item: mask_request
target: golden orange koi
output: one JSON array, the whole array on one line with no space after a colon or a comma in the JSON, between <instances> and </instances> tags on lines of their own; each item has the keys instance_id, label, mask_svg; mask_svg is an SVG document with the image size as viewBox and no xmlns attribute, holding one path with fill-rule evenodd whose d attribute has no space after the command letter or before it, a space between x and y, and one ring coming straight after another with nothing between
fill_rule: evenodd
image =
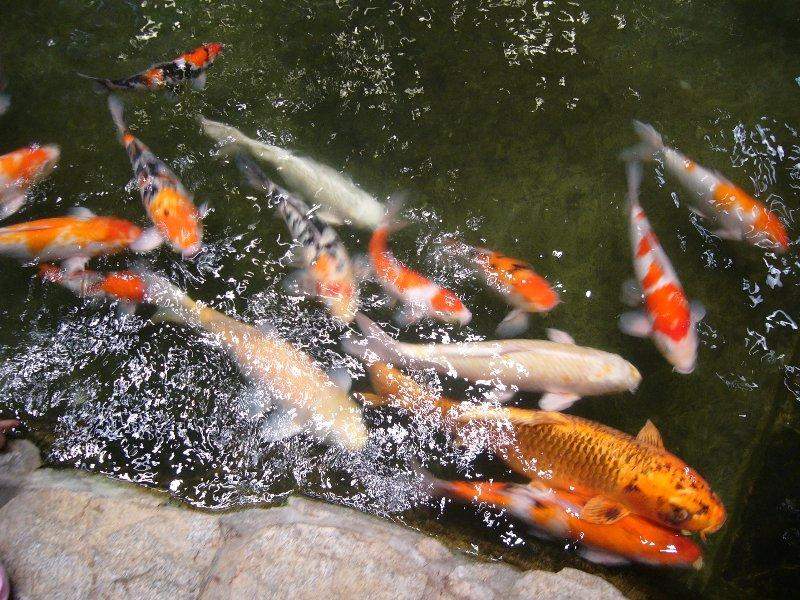
<instances>
[{"instance_id":1,"label":"golden orange koi","mask_svg":"<svg viewBox=\"0 0 800 600\"><path fill-rule=\"evenodd\" d=\"M31 145L0 156L0 221L12 215L22 208L26 200L26 195L30 187L45 177L53 170L60 156L59 146L51 145L43 146Z\"/></svg>"}]
</instances>

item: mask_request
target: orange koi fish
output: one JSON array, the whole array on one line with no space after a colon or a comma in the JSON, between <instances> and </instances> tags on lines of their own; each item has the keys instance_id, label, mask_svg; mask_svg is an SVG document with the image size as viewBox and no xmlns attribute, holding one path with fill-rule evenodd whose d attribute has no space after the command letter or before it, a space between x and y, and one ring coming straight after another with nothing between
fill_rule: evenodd
<instances>
[{"instance_id":1,"label":"orange koi fish","mask_svg":"<svg viewBox=\"0 0 800 600\"><path fill-rule=\"evenodd\" d=\"M694 371L698 347L696 325L704 316L704 308L698 303L690 304L674 270L639 202L639 184L641 177L641 167L638 163L628 163L628 196L631 240L634 266L639 284L639 299L643 295L645 311L624 313L620 318L619 324L622 332L639 337L651 337L658 349L679 373L686 374Z\"/></svg>"},{"instance_id":2,"label":"orange koi fish","mask_svg":"<svg viewBox=\"0 0 800 600\"><path fill-rule=\"evenodd\" d=\"M650 160L656 154L661 153L667 171L681 182L692 194L693 212L714 222L719 228L712 232L722 239L746 241L754 245L766 247L782 253L789 248L789 237L781 220L763 204L719 174L704 168L677 151L664 145L661 135L650 125L634 120L634 128L641 141L640 145L624 153L625 159Z\"/></svg>"},{"instance_id":3,"label":"orange koi fish","mask_svg":"<svg viewBox=\"0 0 800 600\"><path fill-rule=\"evenodd\" d=\"M26 261L44 262L51 261L65 261L65 270L70 273L81 270L90 257L118 252L133 245L142 236L142 230L134 224L119 218L97 216L87 209L76 209L71 216L42 219L0 228L0 254Z\"/></svg>"},{"instance_id":4,"label":"orange koi fish","mask_svg":"<svg viewBox=\"0 0 800 600\"><path fill-rule=\"evenodd\" d=\"M615 523L632 512L666 527L700 533L703 537L718 530L726 520L726 509L704 479L682 460L665 450L660 434L649 420L636 437L579 417L553 412L460 403L433 395L411 378L384 364L378 363L369 368L369 376L376 394L364 394L365 401L377 406L389 404L398 406L414 414L438 414L444 427L458 440L468 439L475 426L489 431L488 448L517 473L561 490L568 490L588 499L580 512L580 519L599 524Z\"/></svg>"},{"instance_id":5,"label":"orange koi fish","mask_svg":"<svg viewBox=\"0 0 800 600\"><path fill-rule=\"evenodd\" d=\"M285 286L293 292L315 296L323 301L332 315L344 323L351 323L358 309L359 293L349 256L336 231L330 225L324 224L303 201L271 181L252 159L241 154L236 159L239 167L252 187L265 193L269 201L283 219L295 242L300 246L297 250L297 262L301 269L284 281Z\"/></svg>"},{"instance_id":6,"label":"orange koi fish","mask_svg":"<svg viewBox=\"0 0 800 600\"><path fill-rule=\"evenodd\" d=\"M44 178L53 170L60 156L59 146L51 145L43 146L31 145L0 156L0 221L14 214L25 204L27 191L37 182Z\"/></svg>"},{"instance_id":7,"label":"orange koi fish","mask_svg":"<svg viewBox=\"0 0 800 600\"><path fill-rule=\"evenodd\" d=\"M39 270L40 275L43 280L62 285L80 297L85 298L105 298L119 301L129 304L139 304L144 302L144 283L140 276L132 271L125 271L106 273L86 270L68 273L51 264L47 263L40 265Z\"/></svg>"},{"instance_id":8,"label":"orange koi fish","mask_svg":"<svg viewBox=\"0 0 800 600\"><path fill-rule=\"evenodd\" d=\"M545 279L536 273L530 265L524 262L484 248L471 246L463 242L451 240L445 243L444 248L450 255L460 258L466 258L483 278L486 284L515 308L505 317L495 331L499 337L514 337L524 332L528 327L529 313L543 313L552 310L560 301L559 296Z\"/></svg>"},{"instance_id":9,"label":"orange koi fish","mask_svg":"<svg viewBox=\"0 0 800 600\"><path fill-rule=\"evenodd\" d=\"M465 326L471 319L471 313L454 293L442 287L409 268L393 256L388 246L388 236L393 227L389 219L376 228L369 243L369 255L373 271L380 284L388 294L403 304L396 318L401 325L407 325L425 317L431 317L447 322L457 322ZM390 212L397 212L396 208Z\"/></svg>"},{"instance_id":10,"label":"orange koi fish","mask_svg":"<svg viewBox=\"0 0 800 600\"><path fill-rule=\"evenodd\" d=\"M223 49L223 45L219 43L208 43L183 54L171 62L156 64L137 74L123 79L110 79L94 77L78 73L79 76L92 80L100 90L106 91L123 90L143 91L148 90L158 90L175 86L184 82L189 82L195 89L202 90L206 83L206 72L212 65Z\"/></svg>"},{"instance_id":11,"label":"orange koi fish","mask_svg":"<svg viewBox=\"0 0 800 600\"><path fill-rule=\"evenodd\" d=\"M586 500L577 494L536 484L525 485L487 481L445 481L424 473L425 481L431 488L434 494L469 503L485 503L505 510L511 515L522 520L552 539L579 544L579 554L588 561L606 565L618 565L632 562L665 567L692 567L699 570L703 563L701 549L689 538L671 529L660 526L634 514L629 514L610 524L600 524L580 518Z\"/></svg>"},{"instance_id":12,"label":"orange koi fish","mask_svg":"<svg viewBox=\"0 0 800 600\"><path fill-rule=\"evenodd\" d=\"M117 97L111 95L108 100L110 112L120 135L121 142L128 154L145 209L155 227L147 231L134 250L145 251L155 248L166 238L177 252L181 253L184 258L190 258L199 253L202 248L202 216L205 212L205 206L198 210L191 198L171 169L162 161L156 157L148 147L129 132L123 117L123 105Z\"/></svg>"}]
</instances>

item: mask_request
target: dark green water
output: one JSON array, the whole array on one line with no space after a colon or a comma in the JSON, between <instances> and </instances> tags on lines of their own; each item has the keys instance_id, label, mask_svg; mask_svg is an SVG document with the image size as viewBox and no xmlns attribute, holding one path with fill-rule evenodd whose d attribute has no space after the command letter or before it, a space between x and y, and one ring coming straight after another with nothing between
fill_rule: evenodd
<instances>
[{"instance_id":1,"label":"dark green water","mask_svg":"<svg viewBox=\"0 0 800 600\"><path fill-rule=\"evenodd\" d=\"M201 334L135 317L121 320L110 306L85 304L66 291L34 281L34 270L3 259L0 280L0 417L19 416L27 434L47 447L51 463L93 470L164 489L197 506L226 507L280 501L293 490L387 515L437 535L466 550L528 568L574 566L597 571L632 596L780 597L795 587L800 561L800 514L797 314L800 268L794 251L783 257L708 237L682 204L687 195L656 165L646 171L642 201L689 294L706 305L698 368L690 377L676 375L649 342L624 337L616 328L620 284L632 274L619 151L633 141L630 119L650 120L679 149L785 210L790 223L800 187L800 16L796 1L515 2L333 2L66 1L1 2L0 51L13 105L0 120L0 153L36 140L61 144L61 165L13 222L65 213L74 204L146 223L124 151L118 145L104 102L74 72L122 77L212 39L229 46L210 73L206 91L182 93L177 104L157 95L127 97L128 118L137 135L176 170L188 189L215 208L206 221L207 252L196 262L183 263L164 247L150 261L197 297L249 321L268 320L327 366L346 361L357 374L360 367L337 351L338 332L314 302L287 299L280 290L283 226L242 187L237 171L216 157L193 119L200 112L343 169L379 197L407 190L412 226L397 236L393 246L401 258L459 291L476 316L468 332L489 334L507 309L450 265L433 259L437 234L450 231L527 260L560 287L564 302L549 317L536 319L528 335L539 338L547 325L568 330L579 343L620 353L637 364L645 379L637 394L583 400L572 411L634 434L649 417L659 426L668 448L699 470L721 496L730 513L729 523L709 540L705 569L698 573L595 568L551 543L519 538L520 524L500 518L487 527L481 510L451 506L442 511L417 507L395 471L394 450L408 458L430 441L444 473L456 476L465 463L437 438L387 443L363 465L347 465L336 453L299 438L273 448L258 441L258 427L235 410L245 385L228 358ZM510 474L483 455L470 471L502 478ZM353 254L364 248L364 235L342 230ZM366 418L377 428L386 427L385 415L373 410ZM97 268L122 266L125 256L96 262ZM403 334L406 340L432 331L424 324ZM389 318L387 309L369 309L372 316Z\"/></svg>"}]
</instances>

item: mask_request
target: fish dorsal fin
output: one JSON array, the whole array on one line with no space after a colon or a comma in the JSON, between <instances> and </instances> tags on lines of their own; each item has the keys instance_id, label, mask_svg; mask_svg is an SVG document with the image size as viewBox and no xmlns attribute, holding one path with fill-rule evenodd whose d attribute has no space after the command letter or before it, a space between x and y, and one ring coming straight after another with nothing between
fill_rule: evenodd
<instances>
[{"instance_id":1,"label":"fish dorsal fin","mask_svg":"<svg viewBox=\"0 0 800 600\"><path fill-rule=\"evenodd\" d=\"M575 345L576 343L573 337L565 332L561 330L553 328L547 328L547 336L549 340L553 342L562 344Z\"/></svg>"},{"instance_id":2,"label":"fish dorsal fin","mask_svg":"<svg viewBox=\"0 0 800 600\"><path fill-rule=\"evenodd\" d=\"M596 524L610 524L615 523L629 514L629 510L622 505L618 503L601 496L595 496L586 503L581 511L580 518L585 521Z\"/></svg>"},{"instance_id":3,"label":"fish dorsal fin","mask_svg":"<svg viewBox=\"0 0 800 600\"><path fill-rule=\"evenodd\" d=\"M468 422L474 420L502 420L506 419L515 425L521 425L534 426L552 424L564 424L568 419L559 413L515 408L497 408L482 406L465 409L458 415L458 420L462 422Z\"/></svg>"},{"instance_id":4,"label":"fish dorsal fin","mask_svg":"<svg viewBox=\"0 0 800 600\"><path fill-rule=\"evenodd\" d=\"M649 419L636 436L636 440L640 442L645 443L658 448L664 448L663 440L660 433L654 424Z\"/></svg>"},{"instance_id":5,"label":"fish dorsal fin","mask_svg":"<svg viewBox=\"0 0 800 600\"><path fill-rule=\"evenodd\" d=\"M80 219L85 220L93 218L96 216L91 210L85 207L77 206L70 209L69 214L74 217Z\"/></svg>"}]
</instances>

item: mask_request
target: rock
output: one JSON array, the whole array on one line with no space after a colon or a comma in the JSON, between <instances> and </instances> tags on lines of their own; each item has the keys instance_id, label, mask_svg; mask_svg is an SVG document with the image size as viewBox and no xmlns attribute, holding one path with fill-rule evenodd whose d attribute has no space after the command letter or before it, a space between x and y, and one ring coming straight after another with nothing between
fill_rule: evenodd
<instances>
[{"instance_id":1,"label":"rock","mask_svg":"<svg viewBox=\"0 0 800 600\"><path fill-rule=\"evenodd\" d=\"M520 572L505 564L479 562L453 551L433 539L400 526L350 509L301 498L291 498L286 506L216 514L176 507L167 496L85 473L47 469L32 470L31 446L17 442L0 464L0 493L5 488L8 499L0 508L0 552L19 600L47 598L173 599L293 598L315 600L321 597L385 599L434 597L444 599L586 598L601 599L623 598L620 593L603 579L576 570Z\"/></svg>"}]
</instances>

